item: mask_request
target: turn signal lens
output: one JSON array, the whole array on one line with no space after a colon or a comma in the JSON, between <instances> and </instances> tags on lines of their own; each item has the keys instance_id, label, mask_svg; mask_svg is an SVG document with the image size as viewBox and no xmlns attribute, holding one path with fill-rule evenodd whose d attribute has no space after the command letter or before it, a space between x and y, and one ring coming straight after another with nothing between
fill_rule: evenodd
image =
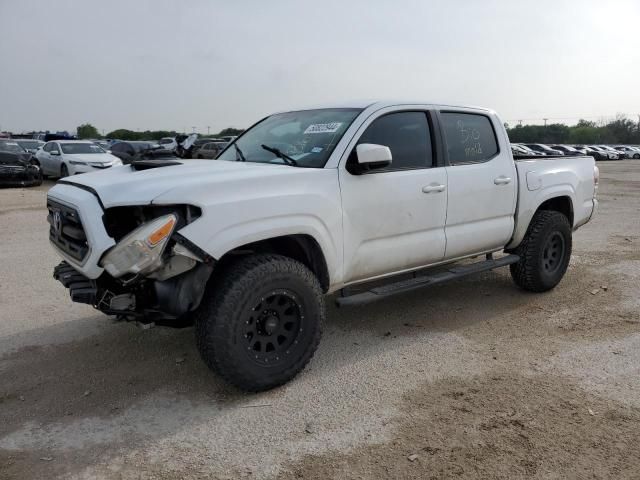
<instances>
[{"instance_id":1,"label":"turn signal lens","mask_svg":"<svg viewBox=\"0 0 640 480\"><path fill-rule=\"evenodd\" d=\"M147 241L150 246L154 246L170 235L176 222L175 217L171 216L167 221L167 222L153 232L147 237Z\"/></svg>"}]
</instances>

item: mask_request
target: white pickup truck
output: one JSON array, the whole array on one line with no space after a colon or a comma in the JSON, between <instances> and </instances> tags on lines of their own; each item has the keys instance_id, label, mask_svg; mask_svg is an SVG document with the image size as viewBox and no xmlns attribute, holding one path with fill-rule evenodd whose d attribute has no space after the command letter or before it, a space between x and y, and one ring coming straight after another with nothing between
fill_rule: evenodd
<instances>
[{"instance_id":1,"label":"white pickup truck","mask_svg":"<svg viewBox=\"0 0 640 480\"><path fill-rule=\"evenodd\" d=\"M69 290L73 301L87 303L107 314L140 321L178 325L194 322L198 348L205 362L228 381L247 391L270 389L291 379L309 362L319 342L325 311L323 295L339 292L335 299L341 306L366 302L483 270L509 265L514 282L523 289L540 292L556 287L568 267L572 245L572 231L589 221L594 213L599 172L591 157L513 159L506 131L496 113L488 109L419 103L382 102L277 113L261 120L232 142L215 160L141 161L100 172L65 178L50 189L48 196L50 242L64 260L53 273Z\"/></svg>"}]
</instances>

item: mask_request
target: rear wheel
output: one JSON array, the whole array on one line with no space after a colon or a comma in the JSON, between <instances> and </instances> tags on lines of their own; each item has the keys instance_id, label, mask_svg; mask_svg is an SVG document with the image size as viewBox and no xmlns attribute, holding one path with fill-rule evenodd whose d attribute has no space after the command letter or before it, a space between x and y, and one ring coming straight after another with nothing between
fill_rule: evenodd
<instances>
[{"instance_id":1,"label":"rear wheel","mask_svg":"<svg viewBox=\"0 0 640 480\"><path fill-rule=\"evenodd\" d=\"M510 266L511 275L516 284L524 289L535 292L542 292L554 288L562 279L568 266L571 254L572 244L571 228L567 217L561 213L554 211L538 211L532 219L524 239L513 253L520 255L520 260Z\"/></svg>"},{"instance_id":2,"label":"rear wheel","mask_svg":"<svg viewBox=\"0 0 640 480\"><path fill-rule=\"evenodd\" d=\"M635 159L640 159L640 154L634 154L633 157Z\"/></svg>"},{"instance_id":3,"label":"rear wheel","mask_svg":"<svg viewBox=\"0 0 640 480\"><path fill-rule=\"evenodd\" d=\"M69 176L68 168L67 168L66 164L62 164L61 166L60 173L60 178L63 178Z\"/></svg>"},{"instance_id":4,"label":"rear wheel","mask_svg":"<svg viewBox=\"0 0 640 480\"><path fill-rule=\"evenodd\" d=\"M206 364L230 383L244 390L251 391L267 390L287 382L299 373L311 359L319 343L325 315L324 299L318 280L308 268L298 261L280 255L260 254L241 259L211 279L201 305L195 315L197 346Z\"/></svg>"}]
</instances>

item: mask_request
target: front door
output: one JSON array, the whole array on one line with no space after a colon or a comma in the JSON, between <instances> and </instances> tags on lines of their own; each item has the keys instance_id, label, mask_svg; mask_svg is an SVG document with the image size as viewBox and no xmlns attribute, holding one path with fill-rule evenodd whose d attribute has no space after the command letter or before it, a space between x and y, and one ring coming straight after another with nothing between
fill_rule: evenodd
<instances>
[{"instance_id":1,"label":"front door","mask_svg":"<svg viewBox=\"0 0 640 480\"><path fill-rule=\"evenodd\" d=\"M436 167L429 116L426 111L391 111L383 114L363 125L364 131L355 144L368 143L384 145L390 148L392 155L392 164L386 168L372 170L365 174L355 175L349 172L348 163L356 161L354 145L346 166L341 166L340 175L343 209L345 283L355 282L434 263L443 260L446 244L444 231L447 201L447 174L445 168Z\"/></svg>"}]
</instances>

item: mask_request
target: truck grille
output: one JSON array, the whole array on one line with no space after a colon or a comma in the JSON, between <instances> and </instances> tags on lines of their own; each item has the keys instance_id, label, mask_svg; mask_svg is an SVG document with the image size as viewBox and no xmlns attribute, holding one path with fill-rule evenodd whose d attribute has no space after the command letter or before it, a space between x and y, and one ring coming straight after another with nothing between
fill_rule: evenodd
<instances>
[{"instance_id":1,"label":"truck grille","mask_svg":"<svg viewBox=\"0 0 640 480\"><path fill-rule=\"evenodd\" d=\"M49 238L60 250L75 259L81 262L84 260L89 251L89 247L84 229L77 210L48 199L47 205L49 212L47 219L50 225Z\"/></svg>"},{"instance_id":2,"label":"truck grille","mask_svg":"<svg viewBox=\"0 0 640 480\"><path fill-rule=\"evenodd\" d=\"M4 165L0 165L0 173L13 174L17 173L21 173L25 171L25 167L24 166Z\"/></svg>"}]
</instances>

